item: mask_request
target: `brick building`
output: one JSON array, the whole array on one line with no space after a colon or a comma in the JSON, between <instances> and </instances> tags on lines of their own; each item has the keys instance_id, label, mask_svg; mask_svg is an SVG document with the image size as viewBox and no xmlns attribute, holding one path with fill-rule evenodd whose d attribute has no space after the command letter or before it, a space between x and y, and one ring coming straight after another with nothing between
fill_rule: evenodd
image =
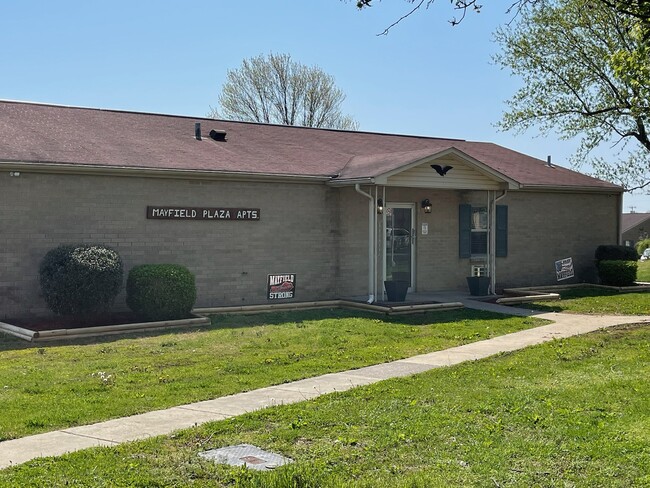
<instances>
[{"instance_id":1,"label":"brick building","mask_svg":"<svg viewBox=\"0 0 650 488\"><path fill-rule=\"evenodd\" d=\"M63 243L102 243L119 250L127 270L135 264L170 262L185 265L197 276L198 306L262 304L272 299L307 301L364 295L370 301L382 298L384 280L405 279L414 292L465 289L467 275L489 274L493 289L556 283L555 261L572 257L576 276L567 282L594 280L593 254L597 245L619 242L622 188L490 143L423 137L291 127L175 116L0 101L0 319L48 312L38 290L38 264L48 250ZM295 280L295 295L269 296L269 275L291 275Z\"/></svg>"},{"instance_id":2,"label":"brick building","mask_svg":"<svg viewBox=\"0 0 650 488\"><path fill-rule=\"evenodd\" d=\"M621 228L621 241L624 245L635 246L639 241L650 238L650 213L625 213L622 215Z\"/></svg>"}]
</instances>

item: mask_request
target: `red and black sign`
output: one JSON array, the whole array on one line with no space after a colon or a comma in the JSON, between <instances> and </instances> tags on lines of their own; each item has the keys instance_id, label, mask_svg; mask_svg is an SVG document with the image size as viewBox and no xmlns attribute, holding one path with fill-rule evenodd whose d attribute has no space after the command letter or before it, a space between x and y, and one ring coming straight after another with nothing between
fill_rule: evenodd
<instances>
[{"instance_id":1,"label":"red and black sign","mask_svg":"<svg viewBox=\"0 0 650 488\"><path fill-rule=\"evenodd\" d=\"M296 274L275 274L273 275L268 275L267 286L267 300L290 299L295 297Z\"/></svg>"},{"instance_id":2,"label":"red and black sign","mask_svg":"<svg viewBox=\"0 0 650 488\"><path fill-rule=\"evenodd\" d=\"M210 207L182 207L160 206L147 206L147 219L184 220L260 220L260 208L232 208Z\"/></svg>"}]
</instances>

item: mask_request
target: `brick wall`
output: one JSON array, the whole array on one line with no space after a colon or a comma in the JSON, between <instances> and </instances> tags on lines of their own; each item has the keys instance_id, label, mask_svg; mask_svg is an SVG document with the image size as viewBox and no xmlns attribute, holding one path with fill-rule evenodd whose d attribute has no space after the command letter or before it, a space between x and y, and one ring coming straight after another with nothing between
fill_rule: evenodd
<instances>
[{"instance_id":1,"label":"brick wall","mask_svg":"<svg viewBox=\"0 0 650 488\"><path fill-rule=\"evenodd\" d=\"M413 203L415 211L416 251L416 291L422 292L458 289L465 286L465 278L468 273L467 266L458 258L458 207L460 200L460 192L420 189L387 188L387 195L390 201L405 203ZM427 215L421 207L421 201L428 198L432 205L432 212ZM428 231L427 235L422 235L422 224L427 224Z\"/></svg>"},{"instance_id":2,"label":"brick wall","mask_svg":"<svg viewBox=\"0 0 650 488\"><path fill-rule=\"evenodd\" d=\"M621 239L621 243L624 244L628 241L632 242L632 246L634 246L641 240L648 238L645 236L650 236L650 219L648 219L642 222L622 233Z\"/></svg>"},{"instance_id":3,"label":"brick wall","mask_svg":"<svg viewBox=\"0 0 650 488\"><path fill-rule=\"evenodd\" d=\"M500 203L508 205L509 219L509 229L508 258L497 258L497 289L513 286L531 286L543 284L557 284L554 265L556 260L571 257L574 263L575 277L561 283L593 282L598 278L593 259L596 247L602 244L614 244L618 243L617 224L619 210L618 195L585 193L570 194L566 193L510 192Z\"/></svg>"},{"instance_id":4,"label":"brick wall","mask_svg":"<svg viewBox=\"0 0 650 488\"><path fill-rule=\"evenodd\" d=\"M136 264L169 262L185 265L197 276L198 307L266 303L266 274L297 273L296 302L368 295L368 200L351 188L332 188L322 184L301 184L167 179L133 177L22 173L18 178L0 174L0 319L48 312L38 287L38 264L49 249L64 243L102 243L116 248L124 260L126 272ZM617 242L618 199L617 195L519 192L511 191L500 203L509 206L509 257L497 259L497 288L555 283L554 261L571 256L575 264L577 282L596 279L592 256L597 245ZM487 204L486 192L393 188L386 189L385 203L413 203L416 217L416 290L421 292L443 290L466 289L465 277L470 274L471 260L458 258L458 203ZM178 221L146 219L146 205L260 208L260 221ZM378 293L383 290L381 260L385 234L380 221L378 232ZM419 204L425 197L431 200L433 212L425 215ZM124 308L124 294L117 298L117 306ZM422 223L428 223L428 235L422 235Z\"/></svg>"},{"instance_id":5,"label":"brick wall","mask_svg":"<svg viewBox=\"0 0 650 488\"><path fill-rule=\"evenodd\" d=\"M497 290L507 287L556 284L554 261L572 256L576 277L562 283L597 281L593 259L597 245L617 243L618 196L609 194L544 192L511 192L498 203L509 207L508 254L507 258L497 258ZM488 196L486 191L449 191L386 187L385 205L392 203L413 204L415 213L416 247L416 291L467 290L466 277L470 275L472 264L485 264L485 260L459 259L458 238L458 205L463 203L479 206L488 206ZM352 189L343 189L341 193L341 246L339 288L341 296L367 295L367 259L368 219L367 200ZM378 233L378 294L382 292L382 248L385 231L380 217ZM426 215L419 204L426 197L432 202L432 212ZM422 223L428 224L428 235L422 235ZM381 188L379 196L383 198L384 194Z\"/></svg>"},{"instance_id":6,"label":"brick wall","mask_svg":"<svg viewBox=\"0 0 650 488\"><path fill-rule=\"evenodd\" d=\"M135 264L169 262L185 265L197 276L198 306L240 305L266 303L266 274L297 273L296 301L332 298L336 296L335 277L337 239L338 192L321 184L256 183L74 175L50 175L23 172L17 179L2 173L0 180L0 319L23 315L48 313L38 286L38 264L48 250L62 243L102 243L116 248L124 260L126 273ZM146 205L237 207L261 208L260 221L179 221L146 219ZM120 295L116 303L124 308L124 296Z\"/></svg>"},{"instance_id":7,"label":"brick wall","mask_svg":"<svg viewBox=\"0 0 650 488\"><path fill-rule=\"evenodd\" d=\"M379 197L385 199L385 206L392 203L412 204L415 212L416 248L416 269L415 278L416 290L421 292L460 289L465 287L465 278L469 273L469 263L458 258L458 205L461 200L461 192L387 187L385 192L380 188ZM350 188L340 189L341 227L340 275L338 288L341 296L362 296L368 294L368 206L367 199ZM383 289L383 259L382 246L385 246L385 231L382 219L379 215L377 239L377 268L378 272L377 289L380 297ZM421 201L426 198L430 199L433 209L431 214L425 214L421 207ZM428 224L428 235L422 235L422 223ZM369 188L364 186L363 191L369 192Z\"/></svg>"}]
</instances>

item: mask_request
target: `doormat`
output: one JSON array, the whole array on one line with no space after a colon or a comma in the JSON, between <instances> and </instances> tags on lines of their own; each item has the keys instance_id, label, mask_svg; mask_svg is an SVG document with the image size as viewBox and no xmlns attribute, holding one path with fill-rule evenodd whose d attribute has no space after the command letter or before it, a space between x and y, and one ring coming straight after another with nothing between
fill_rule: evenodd
<instances>
[{"instance_id":1,"label":"doormat","mask_svg":"<svg viewBox=\"0 0 650 488\"><path fill-rule=\"evenodd\" d=\"M232 446L200 452L199 456L205 459L212 460L219 464L227 464L233 466L244 466L250 469L265 471L271 470L286 464L293 463L292 459L271 452L265 451L255 446L246 444Z\"/></svg>"}]
</instances>

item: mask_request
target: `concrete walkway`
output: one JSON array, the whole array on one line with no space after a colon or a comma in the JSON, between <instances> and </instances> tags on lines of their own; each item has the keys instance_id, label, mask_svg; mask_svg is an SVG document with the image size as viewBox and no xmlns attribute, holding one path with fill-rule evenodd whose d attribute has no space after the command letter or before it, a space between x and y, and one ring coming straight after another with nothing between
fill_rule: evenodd
<instances>
[{"instance_id":1,"label":"concrete walkway","mask_svg":"<svg viewBox=\"0 0 650 488\"><path fill-rule=\"evenodd\" d=\"M471 360L476 360L503 352L512 351L555 339L569 337L623 324L640 323L650 323L650 316L602 316L549 313L540 314L533 311L502 306L466 299L462 299L467 307L524 316L533 316L553 321L551 324L460 346L396 361L338 373L334 373L243 393L109 421L0 442L0 469L25 462L38 457L54 456L95 446L111 446L152 436L165 435L177 430L191 427L210 421L221 420L271 406L294 403L314 398L324 394L343 391L359 386L371 384L382 380L410 375Z\"/></svg>"}]
</instances>

